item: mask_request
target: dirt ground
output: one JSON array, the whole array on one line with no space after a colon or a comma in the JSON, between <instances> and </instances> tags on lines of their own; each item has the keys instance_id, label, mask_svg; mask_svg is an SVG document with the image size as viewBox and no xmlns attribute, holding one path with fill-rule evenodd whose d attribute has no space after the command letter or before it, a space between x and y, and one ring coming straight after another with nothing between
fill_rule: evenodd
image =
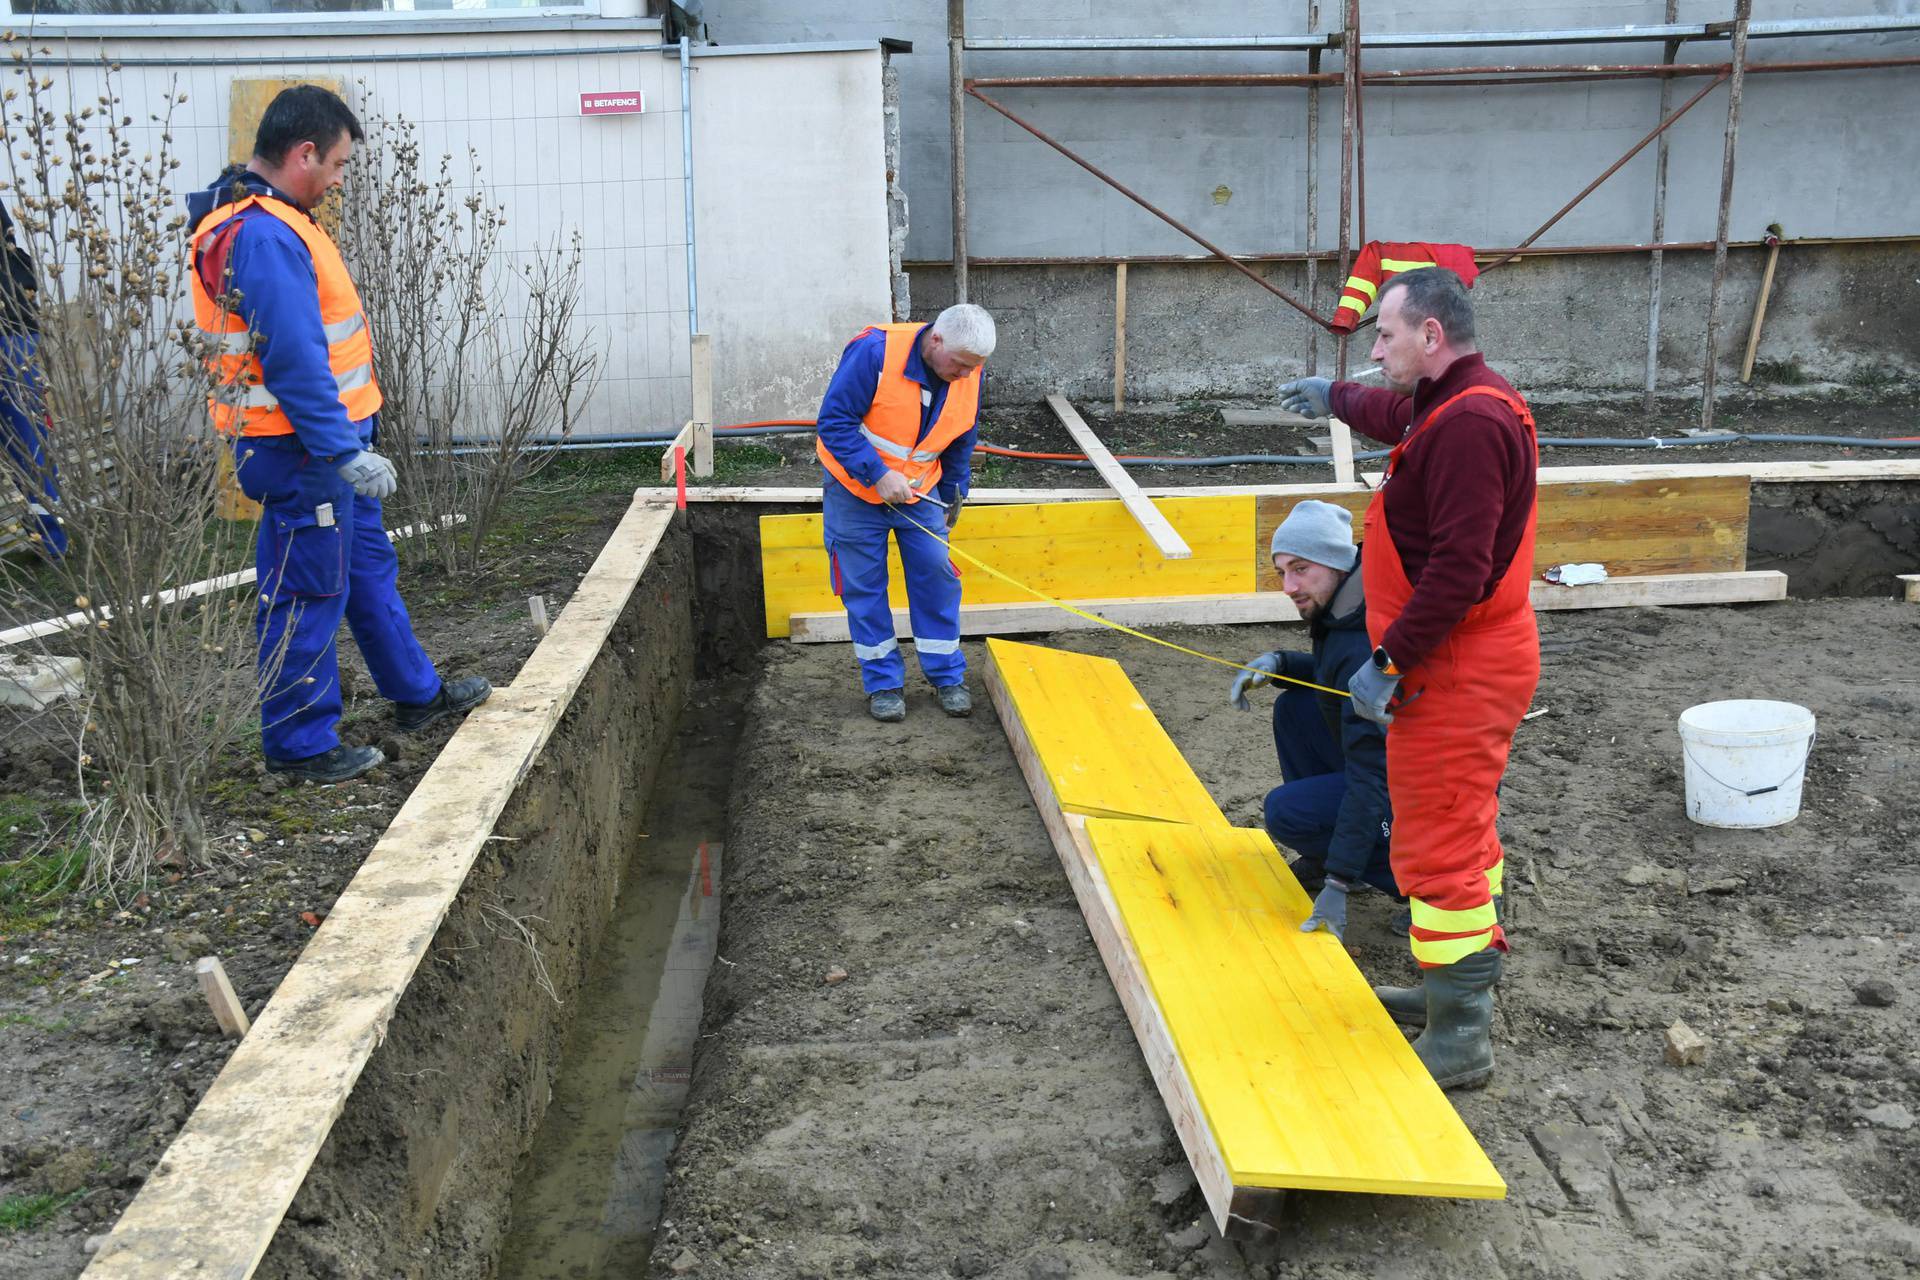
<instances>
[{"instance_id":1,"label":"dirt ground","mask_svg":"<svg viewBox=\"0 0 1920 1280\"><path fill-rule=\"evenodd\" d=\"M136 894L84 894L57 883L50 894L33 879L51 823L54 854L73 799L72 765L59 750L8 721L0 738L0 1080L0 1273L12 1280L47 1280L75 1275L85 1262L82 1241L114 1222L226 1060L233 1044L221 1036L189 970L194 958L218 953L248 1013L256 1015L456 725L442 724L415 738L400 737L343 631L344 740L381 745L393 763L343 787L288 785L263 771L257 738L235 744L212 785L210 829L219 854L211 869L163 876ZM444 672L475 672L508 684L539 639L528 617L527 597L538 592L556 617L631 500L634 464L595 456L548 471L515 505L492 541L488 569L477 579L451 579L433 567L403 565L401 582L419 637Z\"/></svg>"},{"instance_id":2,"label":"dirt ground","mask_svg":"<svg viewBox=\"0 0 1920 1280\"><path fill-rule=\"evenodd\" d=\"M1246 1246L1219 1241L979 678L981 651L968 644L977 711L965 722L942 717L916 678L904 726L868 721L844 647L776 646L766 651L735 776L724 931L652 1275L760 1278L984 1276L1026 1280L1128 1276L1892 1277L1920 1270L1920 1033L1915 1024L1920 805L1913 792L1920 683L1897 655L1912 652L1914 607L1886 601L1830 600L1754 606L1543 614L1544 676L1504 787L1512 961L1498 1001L1495 1082L1456 1104L1512 1187L1504 1203L1295 1193L1276 1238ZM1766 832L1709 830L1685 819L1676 715L1692 703L1732 696L1784 697L1814 709L1821 725L1798 821ZM1227 672L1104 632L1049 641L1119 658L1231 820L1253 826L1276 775L1267 716L1230 709ZM1406 980L1412 968L1385 897L1357 901L1348 945L1375 980ZM1208 628L1168 634L1230 658L1305 642L1299 630ZM1663 1031L1679 1018L1711 1042L1704 1063L1680 1069L1663 1062Z\"/></svg>"}]
</instances>

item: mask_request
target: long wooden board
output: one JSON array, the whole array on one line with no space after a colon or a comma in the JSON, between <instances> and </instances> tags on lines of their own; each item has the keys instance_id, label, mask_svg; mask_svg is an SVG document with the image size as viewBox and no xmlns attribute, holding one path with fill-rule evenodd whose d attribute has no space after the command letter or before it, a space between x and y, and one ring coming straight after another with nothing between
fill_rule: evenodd
<instances>
[{"instance_id":1,"label":"long wooden board","mask_svg":"<svg viewBox=\"0 0 1920 1280\"><path fill-rule=\"evenodd\" d=\"M1335 939L1297 931L1311 904L1263 833L1232 828L1212 803L1191 797L1199 782L1124 675L1111 660L995 640L988 643L987 686L1216 1222L1222 1232L1273 1207L1263 1195L1290 1188L1498 1198L1505 1185Z\"/></svg>"},{"instance_id":2,"label":"long wooden board","mask_svg":"<svg viewBox=\"0 0 1920 1280\"><path fill-rule=\"evenodd\" d=\"M1785 600L1789 578L1779 571L1746 571L1737 573L1681 574L1613 579L1590 586L1567 588L1544 582L1532 583L1531 596L1536 610L1555 611L1627 607L1705 605ZM1299 614L1289 598L1278 591L1194 597L1154 597L1071 601L1076 607L1125 626L1207 626L1298 622ZM961 606L959 631L962 636L1010 635L1099 629L1101 623L1045 603ZM843 610L790 615L790 639L797 643L847 642L850 638ZM906 609L894 610L896 635L903 640L912 636Z\"/></svg>"},{"instance_id":3,"label":"long wooden board","mask_svg":"<svg viewBox=\"0 0 1920 1280\"><path fill-rule=\"evenodd\" d=\"M410 796L83 1274L92 1280L149 1280L188 1275L244 1280L258 1264L483 846L516 787L531 768L619 618L673 515L672 509L636 502L516 681L469 715Z\"/></svg>"},{"instance_id":4,"label":"long wooden board","mask_svg":"<svg viewBox=\"0 0 1920 1280\"><path fill-rule=\"evenodd\" d=\"M1749 513L1749 481L1739 476L1711 476L1695 478L1542 484L1540 491L1534 571L1569 562L1600 562L1615 576L1737 572L1745 569ZM1255 568L1258 590L1279 591L1281 585L1268 553L1272 532L1299 501L1314 497L1341 505L1354 514L1356 539L1360 538L1362 521L1372 494L1335 488L1321 494L1275 495L1257 498Z\"/></svg>"},{"instance_id":5,"label":"long wooden board","mask_svg":"<svg viewBox=\"0 0 1920 1280\"><path fill-rule=\"evenodd\" d=\"M1164 557L1171 559L1188 559L1193 552L1178 532L1157 508L1064 396L1053 394L1046 397L1047 404L1108 486L1123 504Z\"/></svg>"},{"instance_id":6,"label":"long wooden board","mask_svg":"<svg viewBox=\"0 0 1920 1280\"><path fill-rule=\"evenodd\" d=\"M1253 533L1254 501L1248 497L1190 496L1163 501L1163 511L1183 528L1194 553L1185 560L1165 560L1119 501L980 508L969 505L954 534L954 543L1000 572L1055 597L1177 596L1227 594L1254 590L1253 572L1245 550ZM763 594L768 636L785 636L789 615L838 609L820 515L762 516L760 523ZM966 599L977 604L1034 600L1032 595L958 561ZM925 528L939 532L944 525L937 507L907 508ZM896 548L890 550L889 578L897 587L903 580ZM907 528L896 537L929 537Z\"/></svg>"}]
</instances>

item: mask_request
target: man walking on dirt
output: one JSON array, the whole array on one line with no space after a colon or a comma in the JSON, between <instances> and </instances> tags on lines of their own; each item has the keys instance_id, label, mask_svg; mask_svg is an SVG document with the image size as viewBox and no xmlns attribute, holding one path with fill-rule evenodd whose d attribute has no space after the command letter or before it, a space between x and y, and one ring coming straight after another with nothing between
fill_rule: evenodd
<instances>
[{"instance_id":1,"label":"man walking on dirt","mask_svg":"<svg viewBox=\"0 0 1920 1280\"><path fill-rule=\"evenodd\" d=\"M1397 1019L1426 1025L1414 1048L1441 1087L1477 1087L1490 1079L1492 994L1507 946L1495 903L1502 889L1503 851L1495 830L1499 790L1513 737L1538 682L1540 641L1529 597L1534 545L1537 445L1531 412L1512 386L1486 366L1475 345L1471 303L1459 276L1431 267L1398 275L1381 289L1372 359L1382 367L1392 390L1304 377L1281 387L1283 407L1320 416L1336 414L1355 429L1394 446L1384 481L1367 511L1362 565L1373 653L1348 684L1356 712L1387 725L1387 764L1394 819L1391 856L1395 880L1411 902L1410 949L1422 970L1422 987L1376 989Z\"/></svg>"},{"instance_id":2,"label":"man walking on dirt","mask_svg":"<svg viewBox=\"0 0 1920 1280\"><path fill-rule=\"evenodd\" d=\"M395 492L395 468L375 450L382 396L373 374L372 342L357 290L335 243L310 213L336 185L363 130L343 100L321 87L298 86L279 93L262 117L251 162L225 172L190 198L193 297L198 325L219 344L213 360L227 392L210 405L216 427L234 438L237 477L245 494L264 505L256 546L262 738L269 769L325 784L354 778L384 761L377 747L342 745L336 635L343 617L400 729L413 732L486 700L491 685L479 675L444 683L415 637L397 586L397 559L384 529L381 501Z\"/></svg>"},{"instance_id":3,"label":"man walking on dirt","mask_svg":"<svg viewBox=\"0 0 1920 1280\"><path fill-rule=\"evenodd\" d=\"M1288 683L1274 702L1273 734L1283 782L1266 795L1264 825L1275 842L1300 854L1291 868L1303 887L1317 896L1302 931L1325 929L1344 939L1349 892L1371 886L1398 898L1389 862L1391 815L1387 779L1385 727L1357 713L1350 698ZM1275 651L1253 658L1231 684L1230 701L1238 710L1250 710L1246 692L1273 679L1303 681L1339 691L1370 657L1362 574L1356 572L1360 554L1352 539L1352 514L1334 503L1309 500L1298 503L1276 529L1271 542L1272 559L1286 592L1309 627L1311 653Z\"/></svg>"},{"instance_id":4,"label":"man walking on dirt","mask_svg":"<svg viewBox=\"0 0 1920 1280\"><path fill-rule=\"evenodd\" d=\"M985 362L998 342L993 318L978 305L960 304L943 310L933 323L872 325L848 342L818 413L816 453L826 472L823 489L824 535L834 590L845 606L870 714L878 721L897 722L905 719L904 662L897 641L888 588L888 543L890 534L900 555L916 653L941 707L949 716L967 716L971 710L959 637L960 579L945 547L968 491Z\"/></svg>"}]
</instances>

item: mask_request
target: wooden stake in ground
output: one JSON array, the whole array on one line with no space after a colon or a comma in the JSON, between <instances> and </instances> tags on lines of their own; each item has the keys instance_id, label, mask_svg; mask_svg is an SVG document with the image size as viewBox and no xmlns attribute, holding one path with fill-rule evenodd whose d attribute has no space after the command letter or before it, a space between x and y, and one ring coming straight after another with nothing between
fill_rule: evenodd
<instances>
[{"instance_id":1,"label":"wooden stake in ground","mask_svg":"<svg viewBox=\"0 0 1920 1280\"><path fill-rule=\"evenodd\" d=\"M207 956L195 962L194 972L203 994L207 1000L223 1033L232 1038L244 1037L250 1029L250 1021L217 957Z\"/></svg>"},{"instance_id":2,"label":"wooden stake in ground","mask_svg":"<svg viewBox=\"0 0 1920 1280\"><path fill-rule=\"evenodd\" d=\"M1126 335L1128 264L1123 261L1116 264L1115 287L1115 342L1113 410L1117 414L1123 410L1125 399Z\"/></svg>"},{"instance_id":3,"label":"wooden stake in ground","mask_svg":"<svg viewBox=\"0 0 1920 1280\"><path fill-rule=\"evenodd\" d=\"M545 636L549 630L549 622L546 604L543 596L539 595L530 596L528 603L533 624L540 635Z\"/></svg>"},{"instance_id":4,"label":"wooden stake in ground","mask_svg":"<svg viewBox=\"0 0 1920 1280\"><path fill-rule=\"evenodd\" d=\"M692 446L690 459L693 475L704 479L714 473L714 444L713 373L711 335L697 332L691 336L690 357L692 396Z\"/></svg>"},{"instance_id":5,"label":"wooden stake in ground","mask_svg":"<svg viewBox=\"0 0 1920 1280\"><path fill-rule=\"evenodd\" d=\"M1048 405L1115 494L1146 533L1164 558L1171 560L1192 558L1192 549L1148 498L1064 396L1055 393L1046 397Z\"/></svg>"},{"instance_id":6,"label":"wooden stake in ground","mask_svg":"<svg viewBox=\"0 0 1920 1280\"><path fill-rule=\"evenodd\" d=\"M1762 326L1768 305L1783 232L1779 224L1769 224L1765 241L1769 252L1760 290L1758 295L1742 366L1741 380L1744 384L1750 382Z\"/></svg>"},{"instance_id":7,"label":"wooden stake in ground","mask_svg":"<svg viewBox=\"0 0 1920 1280\"><path fill-rule=\"evenodd\" d=\"M1337 484L1346 485L1355 481L1352 435L1348 424L1337 417L1329 417L1329 423L1331 451Z\"/></svg>"}]
</instances>

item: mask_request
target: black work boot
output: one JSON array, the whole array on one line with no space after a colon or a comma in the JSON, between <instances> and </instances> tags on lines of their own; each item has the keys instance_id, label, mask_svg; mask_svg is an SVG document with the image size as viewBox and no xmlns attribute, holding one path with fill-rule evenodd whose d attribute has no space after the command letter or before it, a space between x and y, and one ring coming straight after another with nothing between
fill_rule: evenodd
<instances>
[{"instance_id":1,"label":"black work boot","mask_svg":"<svg viewBox=\"0 0 1920 1280\"><path fill-rule=\"evenodd\" d=\"M394 717L399 730L410 733L422 730L451 715L463 712L486 701L493 689L485 677L475 675L443 683L433 700L423 704L394 703Z\"/></svg>"},{"instance_id":2,"label":"black work boot","mask_svg":"<svg viewBox=\"0 0 1920 1280\"><path fill-rule=\"evenodd\" d=\"M869 696L869 713L876 720L888 723L903 722L906 716L906 708L903 689L888 689L876 691Z\"/></svg>"},{"instance_id":3,"label":"black work boot","mask_svg":"<svg viewBox=\"0 0 1920 1280\"><path fill-rule=\"evenodd\" d=\"M1489 947L1446 966L1426 969L1424 982L1427 1004L1427 1029L1414 1041L1414 1050L1442 1089L1483 1087L1491 1077L1493 1066L1491 1031L1493 1007L1492 991L1503 966L1503 952Z\"/></svg>"},{"instance_id":4,"label":"black work boot","mask_svg":"<svg viewBox=\"0 0 1920 1280\"><path fill-rule=\"evenodd\" d=\"M972 700L965 684L961 684L937 687L935 693L940 706L947 715L954 717L969 717L972 710Z\"/></svg>"},{"instance_id":5,"label":"black work boot","mask_svg":"<svg viewBox=\"0 0 1920 1280\"><path fill-rule=\"evenodd\" d=\"M385 761L385 756L378 748L370 746L350 747L342 744L316 755L294 759L278 759L267 755L265 762L270 771L286 775L294 779L324 784L340 783L362 775Z\"/></svg>"}]
</instances>

